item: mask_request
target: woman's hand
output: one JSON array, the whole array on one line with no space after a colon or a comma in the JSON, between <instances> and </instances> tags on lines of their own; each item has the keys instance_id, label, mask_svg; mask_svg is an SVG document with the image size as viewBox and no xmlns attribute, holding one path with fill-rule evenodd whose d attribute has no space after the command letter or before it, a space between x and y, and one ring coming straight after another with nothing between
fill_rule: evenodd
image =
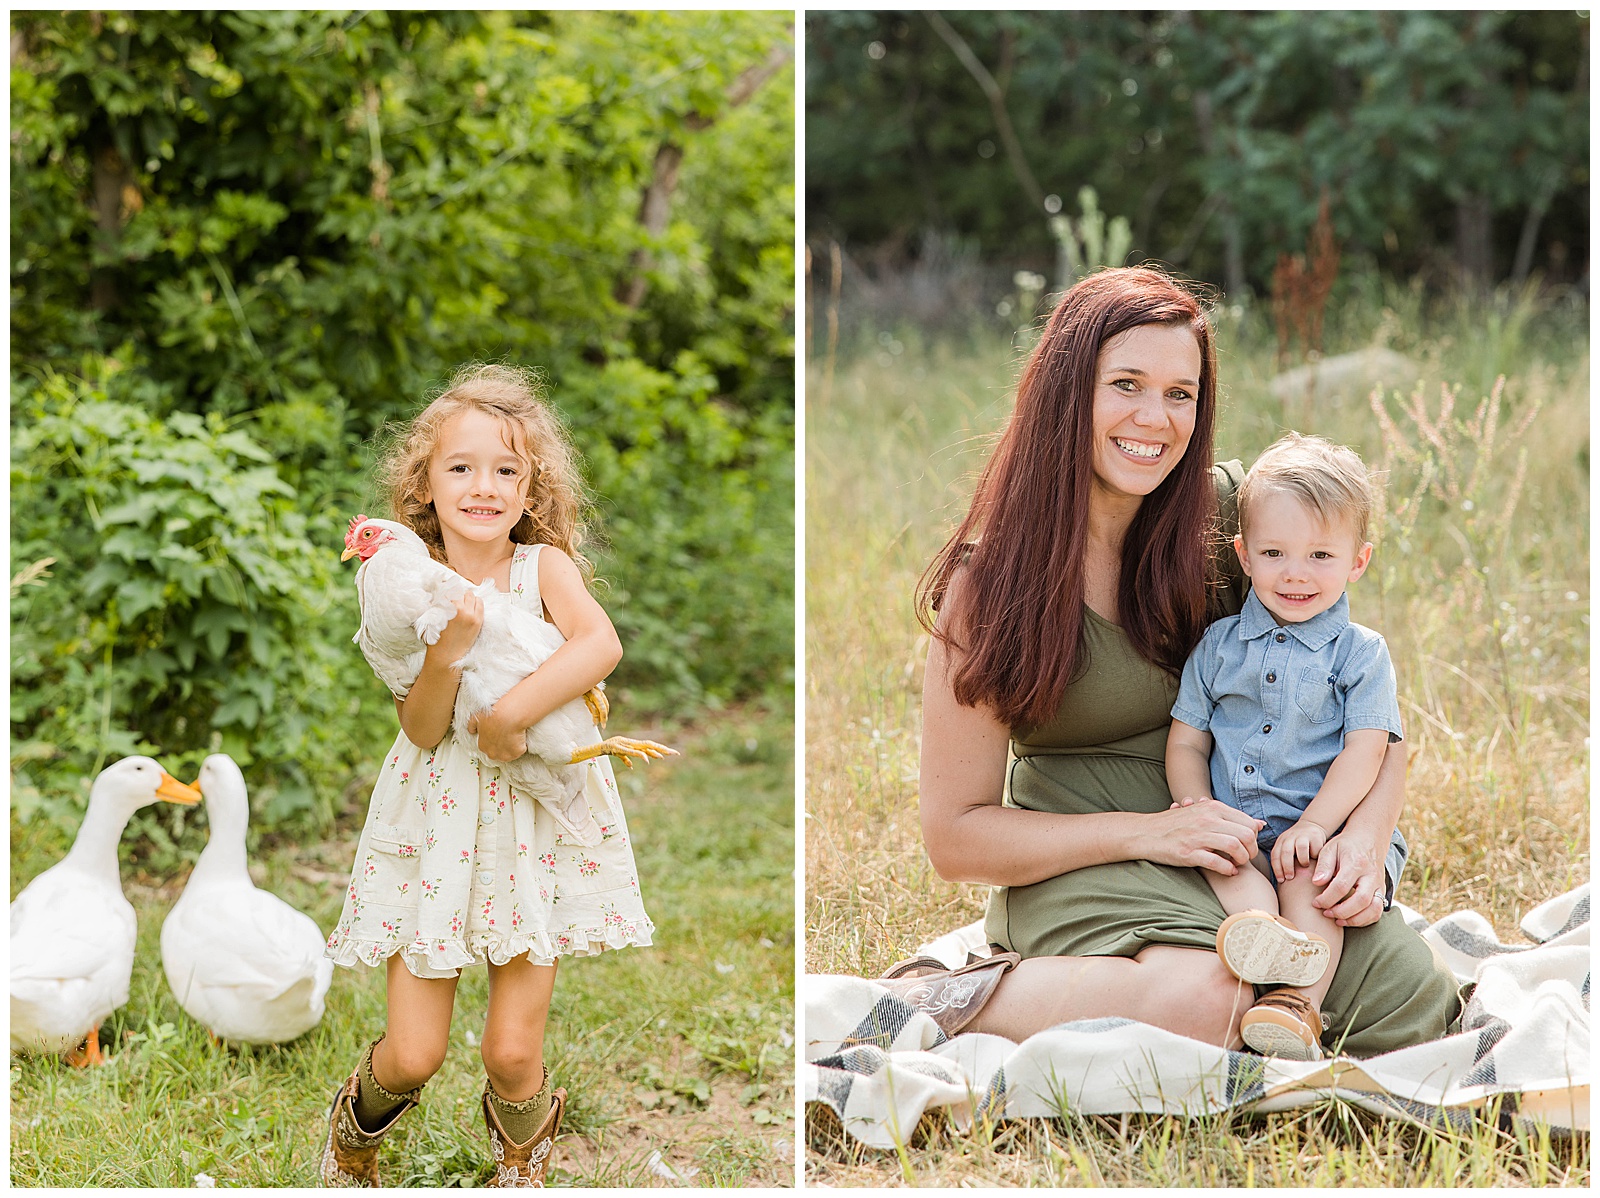
<instances>
[{"instance_id":1,"label":"woman's hand","mask_svg":"<svg viewBox=\"0 0 1600 1198\"><path fill-rule=\"evenodd\" d=\"M1376 923L1383 913L1386 884L1382 857L1360 838L1351 836L1348 829L1327 840L1317 860L1312 883L1325 888L1311 902L1342 927L1361 927Z\"/></svg>"},{"instance_id":2,"label":"woman's hand","mask_svg":"<svg viewBox=\"0 0 1600 1198\"><path fill-rule=\"evenodd\" d=\"M484 611L482 600L475 592L468 591L456 601L456 615L449 621L432 649L446 665L454 665L472 648L482 627Z\"/></svg>"},{"instance_id":3,"label":"woman's hand","mask_svg":"<svg viewBox=\"0 0 1600 1198\"><path fill-rule=\"evenodd\" d=\"M1185 797L1177 801L1164 813L1149 817L1153 831L1144 844L1143 859L1160 864L1201 868L1230 877L1249 863L1256 852L1255 833L1265 826L1263 822L1214 799Z\"/></svg>"},{"instance_id":4,"label":"woman's hand","mask_svg":"<svg viewBox=\"0 0 1600 1198\"><path fill-rule=\"evenodd\" d=\"M468 721L468 731L477 736L479 748L490 761L503 763L518 758L526 752L526 728L518 726L499 713L499 705Z\"/></svg>"}]
</instances>

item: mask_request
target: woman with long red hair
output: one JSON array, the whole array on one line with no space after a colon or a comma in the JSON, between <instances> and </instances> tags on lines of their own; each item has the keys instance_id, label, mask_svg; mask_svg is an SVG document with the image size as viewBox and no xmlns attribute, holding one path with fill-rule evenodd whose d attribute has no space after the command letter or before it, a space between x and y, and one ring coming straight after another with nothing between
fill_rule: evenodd
<instances>
[{"instance_id":1,"label":"woman with long red hair","mask_svg":"<svg viewBox=\"0 0 1600 1198\"><path fill-rule=\"evenodd\" d=\"M1248 867L1260 822L1213 800L1172 807L1163 754L1181 667L1210 620L1240 611L1248 584L1229 549L1236 523L1232 496L1244 472L1238 461L1212 465L1217 386L1213 334L1198 298L1158 270L1131 268L1101 271L1072 288L1054 309L1020 379L1015 409L978 484L969 513L921 580L918 610L932 632L925 686L920 805L925 847L942 877L995 886L985 926L994 954L951 973L925 958L895 967L889 984L953 1033L977 1029L1019 1039L1062 1021L1105 1016L1129 1017L1206 1041L1237 1048L1239 1018L1255 998L1218 960L1214 937L1225 914L1196 866L1227 873ZM1394 746L1370 794L1317 859L1318 904L1347 929L1345 955L1326 1001L1327 1039L1352 1055L1370 1055L1443 1035L1460 1010L1453 979L1388 904L1383 867L1403 799L1404 746Z\"/></svg>"}]
</instances>

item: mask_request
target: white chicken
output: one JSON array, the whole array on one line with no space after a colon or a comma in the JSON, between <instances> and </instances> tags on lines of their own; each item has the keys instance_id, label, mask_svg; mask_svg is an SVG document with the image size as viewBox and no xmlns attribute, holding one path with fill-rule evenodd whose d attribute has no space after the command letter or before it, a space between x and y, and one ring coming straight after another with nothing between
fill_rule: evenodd
<instances>
[{"instance_id":1,"label":"white chicken","mask_svg":"<svg viewBox=\"0 0 1600 1198\"><path fill-rule=\"evenodd\" d=\"M245 840L249 814L245 781L237 764L227 754L213 754L204 761L196 787L204 797L210 827L208 840L183 891L161 926L161 953L167 980L182 1009L219 1039L245 1043L284 1043L299 1036L320 1022L333 971L333 961L325 956L323 934L312 919L253 883L248 873Z\"/></svg>"},{"instance_id":2,"label":"white chicken","mask_svg":"<svg viewBox=\"0 0 1600 1198\"><path fill-rule=\"evenodd\" d=\"M422 666L427 646L433 644L456 613L455 602L472 587L465 579L432 557L419 537L403 524L356 515L349 524L341 561L357 556L361 562L355 577L362 620L353 639L379 677L398 698L404 699Z\"/></svg>"},{"instance_id":3,"label":"white chicken","mask_svg":"<svg viewBox=\"0 0 1600 1198\"><path fill-rule=\"evenodd\" d=\"M10 905L10 1042L11 1050L66 1054L73 1065L100 1064L99 1023L128 1001L137 930L135 911L122 892L118 861L118 842L133 812L160 799L188 805L199 802L201 794L167 774L152 757L130 756L101 771L91 788L88 808L70 852L59 863L34 878Z\"/></svg>"},{"instance_id":4,"label":"white chicken","mask_svg":"<svg viewBox=\"0 0 1600 1198\"><path fill-rule=\"evenodd\" d=\"M483 625L473 647L454 666L463 671L452 720L458 736L474 751L477 738L468 730L474 717L490 710L509 690L535 671L565 642L558 628L519 607L490 581L474 586L431 557L421 538L402 524L358 515L350 522L342 561L354 555L363 560L356 579L363 620L354 639L375 671L396 694L404 696L420 671L427 645L434 643L455 612L455 600L471 589L484 601ZM559 707L527 731L527 753L500 768L510 785L532 796L553 816L568 838L584 847L598 844L603 835L583 796L583 762L602 755L615 755L631 767L633 757L646 760L677 753L655 742L617 736L601 740L597 732L606 720L607 706L598 689Z\"/></svg>"}]
</instances>

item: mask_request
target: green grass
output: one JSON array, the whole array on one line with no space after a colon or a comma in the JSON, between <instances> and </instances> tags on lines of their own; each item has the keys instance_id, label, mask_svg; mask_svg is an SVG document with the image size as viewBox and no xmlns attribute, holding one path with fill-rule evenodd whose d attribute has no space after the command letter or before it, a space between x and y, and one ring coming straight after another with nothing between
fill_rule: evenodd
<instances>
[{"instance_id":1,"label":"green grass","mask_svg":"<svg viewBox=\"0 0 1600 1198\"><path fill-rule=\"evenodd\" d=\"M808 1183L838 1186L878 1186L900 1183L919 1186L1180 1187L1390 1186L1394 1187L1587 1186L1590 1167L1588 1137L1553 1139L1543 1130L1500 1131L1492 1111L1466 1134L1444 1134L1372 1116L1337 1098L1291 1112L1266 1117L1234 1112L1186 1121L1154 1115L1076 1116L1046 1120L1012 1121L960 1134L943 1122L931 1121L906 1155L907 1178L898 1157L843 1141L838 1128L811 1127Z\"/></svg>"},{"instance_id":2,"label":"green grass","mask_svg":"<svg viewBox=\"0 0 1600 1198\"><path fill-rule=\"evenodd\" d=\"M1386 634L1396 663L1410 754L1407 810L1400 821L1413 849L1398 898L1434 919L1464 907L1482 912L1509 943L1528 908L1589 879L1588 612L1589 369L1586 310L1510 294L1480 305L1426 303L1419 290L1363 283L1328 318L1329 355L1380 343L1409 356L1417 369L1386 393L1387 431L1363 389L1306 405L1270 396L1277 347L1262 314L1224 315L1219 322L1221 397L1217 455L1250 461L1287 426L1345 441L1390 474L1372 569L1351 591L1352 616ZM807 434L806 971L871 977L927 940L982 917L987 888L943 882L921 846L917 801L921 685L927 638L913 616L915 580L966 508L974 479L1008 410L1027 335L1010 344L972 337L934 342L913 329L859 330L859 353L837 360L830 382L819 360L810 367ZM1010 1125L992 1137L943 1127L902 1160L845 1143L825 1127L812 1128L807 1180L824 1184L1418 1185L1459 1184L1588 1184L1588 1148L1503 1136L1489 1120L1463 1139L1399 1128L1334 1102L1290 1114L1190 1122L1152 1117ZM1441 419L1441 384L1459 387L1450 415ZM1498 417L1491 435L1485 402L1493 393Z\"/></svg>"},{"instance_id":3,"label":"green grass","mask_svg":"<svg viewBox=\"0 0 1600 1198\"><path fill-rule=\"evenodd\" d=\"M679 761L619 773L648 911L657 924L656 945L564 963L556 988L546 1051L552 1074L569 1092L569 1109L549 1182L585 1186L663 1184L647 1167L653 1151L699 1186L793 1185L793 839L792 718L786 709L731 710L699 727L660 733L685 753ZM129 1003L108 1021L100 1036L115 1059L100 1068L73 1071L56 1058L11 1057L11 1180L14 1186L190 1186L200 1172L227 1186L315 1186L331 1090L384 1025L382 971L337 969L323 1022L291 1045L258 1048L219 1047L177 1007L160 968L159 927L182 882L129 875L125 887L139 914L139 945ZM470 968L459 986L449 1059L386 1145L380 1163L388 1186L480 1186L492 1172L478 1104L484 1076L475 1046L486 1007L486 972ZM258 854L256 880L331 928L339 911L356 828L334 843L270 847ZM60 856L64 843L12 825L12 892Z\"/></svg>"}]
</instances>

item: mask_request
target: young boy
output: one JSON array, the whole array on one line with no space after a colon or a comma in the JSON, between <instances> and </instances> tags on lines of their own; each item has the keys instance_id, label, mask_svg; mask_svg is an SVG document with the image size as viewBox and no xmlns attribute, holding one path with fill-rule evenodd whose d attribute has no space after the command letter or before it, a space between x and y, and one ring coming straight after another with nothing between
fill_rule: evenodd
<instances>
[{"instance_id":1,"label":"young boy","mask_svg":"<svg viewBox=\"0 0 1600 1198\"><path fill-rule=\"evenodd\" d=\"M1402 739L1393 668L1381 635L1350 622L1345 589L1365 572L1373 549L1367 538L1373 487L1357 454L1320 438L1290 433L1263 452L1238 491L1240 531L1233 546L1253 587L1240 614L1212 624L1185 665L1166 750L1168 781L1174 799L1213 797L1265 822L1252 865L1231 876L1204 871L1229 917L1218 931L1218 952L1228 969L1246 982L1288 984L1263 996L1241 1019L1241 1038L1256 1051L1302 1061L1321 1058L1322 1008L1342 948L1342 929L1311 903L1318 891L1312 880L1318 853L1365 797L1377 777L1388 743ZM1403 862L1404 842L1395 833L1399 851L1389 853L1388 898Z\"/></svg>"}]
</instances>

